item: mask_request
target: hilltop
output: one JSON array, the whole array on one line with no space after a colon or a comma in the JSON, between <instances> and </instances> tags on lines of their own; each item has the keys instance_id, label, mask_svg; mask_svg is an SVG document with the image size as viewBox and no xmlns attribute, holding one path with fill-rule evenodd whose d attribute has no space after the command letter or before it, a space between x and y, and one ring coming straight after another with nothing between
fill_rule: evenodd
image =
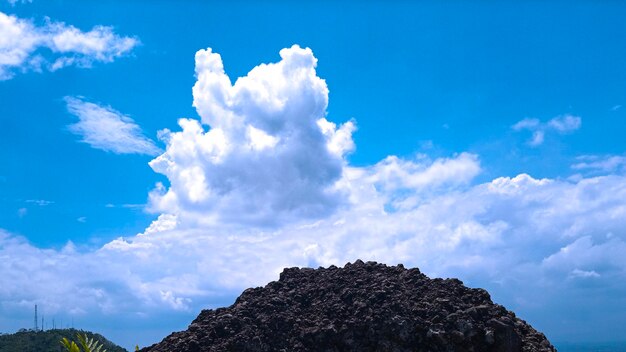
<instances>
[{"instance_id":1,"label":"hilltop","mask_svg":"<svg viewBox=\"0 0 626 352\"><path fill-rule=\"evenodd\" d=\"M125 349L116 345L99 334L87 331L72 329L53 329L44 331L22 330L12 334L4 334L0 335L0 352L60 352L64 350L59 341L64 337L72 340L76 340L76 333L87 334L89 338L94 338L102 343L107 352L129 352Z\"/></svg>"}]
</instances>

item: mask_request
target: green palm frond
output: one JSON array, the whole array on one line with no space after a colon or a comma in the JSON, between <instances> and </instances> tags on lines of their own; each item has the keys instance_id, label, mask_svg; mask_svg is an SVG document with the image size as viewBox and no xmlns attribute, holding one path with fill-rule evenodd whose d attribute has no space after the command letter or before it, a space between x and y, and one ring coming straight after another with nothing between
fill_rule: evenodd
<instances>
[{"instance_id":1,"label":"green palm frond","mask_svg":"<svg viewBox=\"0 0 626 352\"><path fill-rule=\"evenodd\" d=\"M70 341L66 338L63 338L60 342L66 350L66 351L71 352L81 352L79 348L74 341Z\"/></svg>"},{"instance_id":2,"label":"green palm frond","mask_svg":"<svg viewBox=\"0 0 626 352\"><path fill-rule=\"evenodd\" d=\"M98 341L93 338L89 338L86 334L80 335L82 334L77 334L77 336L82 347L84 351L85 352L106 352L106 349L103 350L103 344L98 342Z\"/></svg>"},{"instance_id":3,"label":"green palm frond","mask_svg":"<svg viewBox=\"0 0 626 352\"><path fill-rule=\"evenodd\" d=\"M61 343L65 348L67 352L102 352L106 352L106 349L103 349L103 344L99 342L93 338L88 338L87 334L83 334L77 333L77 339L79 344L82 348L82 351L79 347L74 341L70 341L66 338L61 339Z\"/></svg>"}]
</instances>

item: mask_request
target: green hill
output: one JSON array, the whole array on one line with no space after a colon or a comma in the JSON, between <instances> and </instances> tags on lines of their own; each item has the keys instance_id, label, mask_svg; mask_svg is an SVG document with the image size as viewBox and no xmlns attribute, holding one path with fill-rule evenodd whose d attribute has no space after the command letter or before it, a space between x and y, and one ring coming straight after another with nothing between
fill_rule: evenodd
<instances>
[{"instance_id":1,"label":"green hill","mask_svg":"<svg viewBox=\"0 0 626 352\"><path fill-rule=\"evenodd\" d=\"M64 337L75 341L77 333L86 334L90 338L94 338L103 344L108 352L128 352L127 350L114 344L106 339L102 335L86 331L71 329L54 329L43 331L22 330L13 334L4 334L0 335L0 352L61 352L64 350L59 341Z\"/></svg>"}]
</instances>

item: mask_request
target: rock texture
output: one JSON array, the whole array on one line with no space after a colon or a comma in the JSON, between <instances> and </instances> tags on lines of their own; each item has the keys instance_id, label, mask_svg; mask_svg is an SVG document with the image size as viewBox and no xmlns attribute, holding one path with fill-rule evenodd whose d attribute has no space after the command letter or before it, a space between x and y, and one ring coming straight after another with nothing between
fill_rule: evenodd
<instances>
[{"instance_id":1,"label":"rock texture","mask_svg":"<svg viewBox=\"0 0 626 352\"><path fill-rule=\"evenodd\" d=\"M186 331L174 333L159 343L141 350L147 352L261 351L391 351L395 352L414 351L508 351L556 351L544 335L503 307L493 303L485 290L468 288L456 279L430 279L417 269L405 269L402 265L392 266L359 260L342 268L334 267L314 269L306 268L288 268L281 273L279 281L273 282L262 288L246 289L231 307L212 310L203 310Z\"/></svg>"}]
</instances>

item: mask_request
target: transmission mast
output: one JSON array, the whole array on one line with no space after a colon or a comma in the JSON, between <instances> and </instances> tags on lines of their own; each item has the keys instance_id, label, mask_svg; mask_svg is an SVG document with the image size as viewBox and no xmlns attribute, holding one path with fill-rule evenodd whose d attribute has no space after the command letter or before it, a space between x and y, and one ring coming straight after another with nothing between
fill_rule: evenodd
<instances>
[{"instance_id":1,"label":"transmission mast","mask_svg":"<svg viewBox=\"0 0 626 352\"><path fill-rule=\"evenodd\" d=\"M35 305L35 309L34 322L34 330L37 331L38 331L38 326L37 309L37 305Z\"/></svg>"}]
</instances>

